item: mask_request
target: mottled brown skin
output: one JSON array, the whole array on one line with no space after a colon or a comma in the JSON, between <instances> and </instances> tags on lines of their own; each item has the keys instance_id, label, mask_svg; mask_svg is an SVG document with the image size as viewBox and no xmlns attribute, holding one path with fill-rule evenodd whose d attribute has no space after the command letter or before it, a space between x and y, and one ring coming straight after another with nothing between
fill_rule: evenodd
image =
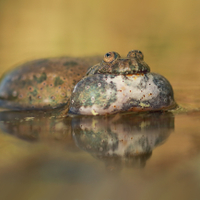
<instances>
[{"instance_id":1,"label":"mottled brown skin","mask_svg":"<svg viewBox=\"0 0 200 200\"><path fill-rule=\"evenodd\" d=\"M81 58L62 57L56 58L41 59L28 62L11 71L7 73L1 78L0 89L0 106L5 107L10 109L31 110L51 109L54 108L61 107L64 105L68 105L70 96L73 89L76 84L86 73L89 67L101 60L101 58L95 57Z\"/></svg>"},{"instance_id":2,"label":"mottled brown skin","mask_svg":"<svg viewBox=\"0 0 200 200\"><path fill-rule=\"evenodd\" d=\"M144 56L142 52L138 50L133 50L129 52L126 58L121 58L121 56L116 52L109 52L104 55L104 57L103 61L95 65L88 70L87 75L100 74L102 74L125 75L141 73L146 73L150 72L150 68L143 60Z\"/></svg>"}]
</instances>

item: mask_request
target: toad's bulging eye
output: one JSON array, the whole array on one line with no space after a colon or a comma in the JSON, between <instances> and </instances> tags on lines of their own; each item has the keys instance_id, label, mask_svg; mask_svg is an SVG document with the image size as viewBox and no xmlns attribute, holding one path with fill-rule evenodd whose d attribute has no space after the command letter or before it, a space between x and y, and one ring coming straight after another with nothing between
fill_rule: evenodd
<instances>
[{"instance_id":1,"label":"toad's bulging eye","mask_svg":"<svg viewBox=\"0 0 200 200\"><path fill-rule=\"evenodd\" d=\"M142 52L138 50L133 50L131 51L127 54L128 59L129 58L135 58L141 60L145 59L144 58L144 56Z\"/></svg>"},{"instance_id":2,"label":"toad's bulging eye","mask_svg":"<svg viewBox=\"0 0 200 200\"><path fill-rule=\"evenodd\" d=\"M104 61L108 63L111 63L118 58L120 58L120 55L118 53L114 52L109 52L105 54L104 57Z\"/></svg>"}]
</instances>

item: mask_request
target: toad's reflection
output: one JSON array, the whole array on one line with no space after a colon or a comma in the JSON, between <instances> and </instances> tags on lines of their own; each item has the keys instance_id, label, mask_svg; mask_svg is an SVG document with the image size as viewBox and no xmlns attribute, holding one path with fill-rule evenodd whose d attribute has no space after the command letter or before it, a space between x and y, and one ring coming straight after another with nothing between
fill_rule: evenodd
<instances>
[{"instance_id":1,"label":"toad's reflection","mask_svg":"<svg viewBox=\"0 0 200 200\"><path fill-rule=\"evenodd\" d=\"M78 147L90 153L94 156L100 159L104 160L108 168L112 168L114 163L119 165L117 166L126 165L124 166L144 167L147 159L152 155L152 151L155 147L164 143L171 132L174 128L174 117L172 113L167 112L163 113L158 112L156 113L126 114L121 114L104 117L92 116L94 117L78 117L72 119L72 130L73 137Z\"/></svg>"}]
</instances>

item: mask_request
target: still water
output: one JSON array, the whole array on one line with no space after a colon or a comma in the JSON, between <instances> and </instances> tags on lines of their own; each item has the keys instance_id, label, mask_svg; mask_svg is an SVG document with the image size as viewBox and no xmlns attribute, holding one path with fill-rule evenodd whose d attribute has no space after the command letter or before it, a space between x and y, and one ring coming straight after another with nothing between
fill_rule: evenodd
<instances>
[{"instance_id":1,"label":"still water","mask_svg":"<svg viewBox=\"0 0 200 200\"><path fill-rule=\"evenodd\" d=\"M173 112L164 112L142 113L138 114L130 113L117 114L108 116L73 116L59 117L60 110L40 112L0 111L0 135L1 145L0 151L1 155L0 160L1 199L88 199L198 199L199 195L200 179L200 112L198 108L188 106ZM196 91L189 91L194 95ZM181 103L186 104L185 100ZM193 100L198 101L198 98Z\"/></svg>"}]
</instances>

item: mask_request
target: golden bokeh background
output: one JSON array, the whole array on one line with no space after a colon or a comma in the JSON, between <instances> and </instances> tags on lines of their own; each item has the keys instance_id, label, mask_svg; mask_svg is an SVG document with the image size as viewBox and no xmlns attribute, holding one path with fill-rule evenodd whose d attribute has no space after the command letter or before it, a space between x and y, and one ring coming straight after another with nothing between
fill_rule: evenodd
<instances>
[{"instance_id":1,"label":"golden bokeh background","mask_svg":"<svg viewBox=\"0 0 200 200\"><path fill-rule=\"evenodd\" d=\"M200 17L200 2L195 0L172 0L164 1L154 0L150 1L146 0L137 1L129 0L103 0L99 1L95 0L22 0L0 0L0 73L18 63L36 58L66 55L76 56L95 55L103 55L109 51L116 51L125 56L130 49L141 49L145 55L145 59L153 69L180 67L181 70L186 70L195 63L199 63L200 43L200 25L199 21Z\"/></svg>"},{"instance_id":2,"label":"golden bokeh background","mask_svg":"<svg viewBox=\"0 0 200 200\"><path fill-rule=\"evenodd\" d=\"M176 101L185 108L199 108L200 100L199 92L200 86L200 0L170 0L166 1L154 0L99 0L18 0L0 0L0 75L13 66L29 60L45 57L53 57L66 55L75 56L103 55L109 51L115 51L124 56L132 49L139 49L144 53L145 59L153 71L164 75L171 83L174 89ZM61 143L55 134L46 133L47 139L43 138L37 143L31 143L21 140L19 135L10 135L1 130L0 139L0 172L2 194L9 195L16 199L61 199L66 199L71 194L80 195L80 199L85 199L81 195L89 191L87 195L96 197L113 196L117 199L131 199L133 194L140 195L145 199L189 199L198 199L199 193L200 172L199 167L200 163L199 148L200 144L199 131L199 113L192 113L175 116L175 132L171 134L167 142L155 150L147 165L147 170L140 172L130 169L123 170L122 175L111 178L103 171L104 165L99 161L94 161L94 158L80 150L74 148L77 155L66 149L72 144L67 142L71 136L70 130L66 140L60 139ZM62 162L68 161L77 166L88 162L92 169L98 168L103 177L100 182L96 181L95 189L93 191L93 182L86 184L82 182L70 185L64 178L53 180L47 178L52 174L48 170L52 163L51 160L55 160L55 163L62 167ZM0 121L2 128L8 125ZM26 129L22 133L27 134ZM116 194L122 194L119 198ZM197 156L196 161L193 157ZM33 126L30 126L31 131Z\"/></svg>"}]
</instances>

